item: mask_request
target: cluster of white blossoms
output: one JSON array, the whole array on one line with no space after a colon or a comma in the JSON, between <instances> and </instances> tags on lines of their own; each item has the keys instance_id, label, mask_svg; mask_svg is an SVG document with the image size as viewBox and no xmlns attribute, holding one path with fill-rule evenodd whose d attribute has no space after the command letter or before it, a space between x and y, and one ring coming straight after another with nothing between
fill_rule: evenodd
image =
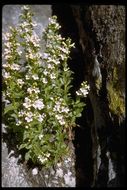
<instances>
[{"instance_id":1,"label":"cluster of white blossoms","mask_svg":"<svg viewBox=\"0 0 127 190\"><path fill-rule=\"evenodd\" d=\"M21 88L24 83L23 79L17 79L17 82L20 86Z\"/></svg>"},{"instance_id":2,"label":"cluster of white blossoms","mask_svg":"<svg viewBox=\"0 0 127 190\"><path fill-rule=\"evenodd\" d=\"M38 160L43 164L49 159L50 155L50 153L43 153L43 156L41 155L38 156Z\"/></svg>"},{"instance_id":3,"label":"cluster of white blossoms","mask_svg":"<svg viewBox=\"0 0 127 190\"><path fill-rule=\"evenodd\" d=\"M3 59L7 62L2 64L2 75L6 83L6 79L12 78L11 77L11 73L16 71L16 72L20 70L21 68L22 67L18 64L17 63L17 59L19 62L19 57L21 56L22 52L19 48L20 44L18 43L16 39L16 34L14 33L16 33L15 29L11 28L9 29L13 32L9 33L5 33L3 36L5 41L4 45L5 47L3 55ZM17 50L18 48L18 52Z\"/></svg>"},{"instance_id":4,"label":"cluster of white blossoms","mask_svg":"<svg viewBox=\"0 0 127 190\"><path fill-rule=\"evenodd\" d=\"M44 104L42 99L38 99L34 101L33 101L27 97L25 99L25 103L24 101L23 106L29 110L31 110L28 108L33 107L36 109L41 110L44 108Z\"/></svg>"},{"instance_id":5,"label":"cluster of white blossoms","mask_svg":"<svg viewBox=\"0 0 127 190\"><path fill-rule=\"evenodd\" d=\"M40 47L40 43L39 45L40 39L35 32L31 35L26 34L28 35L26 37L25 35L26 42L31 44L31 42L33 46L36 47Z\"/></svg>"},{"instance_id":6,"label":"cluster of white blossoms","mask_svg":"<svg viewBox=\"0 0 127 190\"><path fill-rule=\"evenodd\" d=\"M42 110L44 108L44 104L42 99L39 99L35 101L33 105L34 108L40 110Z\"/></svg>"},{"instance_id":7,"label":"cluster of white blossoms","mask_svg":"<svg viewBox=\"0 0 127 190\"><path fill-rule=\"evenodd\" d=\"M61 125L65 125L66 124L66 120L65 116L67 116L70 110L69 109L67 106L66 104L65 106L64 100L61 98L59 98L56 102L55 100L55 104L53 108L53 112L55 113L55 116L58 121L60 124Z\"/></svg>"},{"instance_id":8,"label":"cluster of white blossoms","mask_svg":"<svg viewBox=\"0 0 127 190\"><path fill-rule=\"evenodd\" d=\"M65 40L62 36L58 34L59 28L61 27L57 22L57 17L55 16L49 19L49 23L44 33L44 38L46 43L45 48L45 53L41 51L41 45L39 36L34 32L34 28L37 24L32 22L32 13L28 6L23 6L23 14L20 15L20 23L16 29L11 29L11 33L7 33L5 36L6 43L5 44L5 50L3 56L7 64L3 64L3 76L6 83L7 89L5 92L6 96L10 100L12 108L15 107L15 111L13 115L16 116L14 121L17 128L22 129L23 139L19 148L20 149L25 147L28 151L25 158L27 161L30 157L34 162L38 160L42 164L46 164L48 166L58 159L58 160L68 151L65 139L68 135L67 130L63 128L75 124L76 115L75 118L71 118L73 113L73 109L80 112L79 105L78 109L74 107L74 101L71 99L69 91L71 87L71 72L66 61L69 57L70 49L74 46L69 38ZM89 87L83 84L77 94L78 95L83 94L85 97L88 93ZM69 183L69 179L73 185L73 180L64 175L65 183ZM57 170L57 175L62 177L63 174L61 170Z\"/></svg>"},{"instance_id":9,"label":"cluster of white blossoms","mask_svg":"<svg viewBox=\"0 0 127 190\"><path fill-rule=\"evenodd\" d=\"M81 88L77 91L76 92L77 95L80 96L86 97L89 92L90 88L89 84L88 86L86 82L84 82L81 84Z\"/></svg>"},{"instance_id":10,"label":"cluster of white blossoms","mask_svg":"<svg viewBox=\"0 0 127 190\"><path fill-rule=\"evenodd\" d=\"M56 114L55 116L60 124L61 125L65 125L66 123L64 116L60 114Z\"/></svg>"},{"instance_id":11,"label":"cluster of white blossoms","mask_svg":"<svg viewBox=\"0 0 127 190\"><path fill-rule=\"evenodd\" d=\"M27 90L28 93L31 94L35 93L36 94L40 93L40 91L38 87L36 87L32 86L34 87L29 87ZM32 76L32 78L33 78L33 77Z\"/></svg>"},{"instance_id":12,"label":"cluster of white blossoms","mask_svg":"<svg viewBox=\"0 0 127 190\"><path fill-rule=\"evenodd\" d=\"M60 98L58 99L60 100L55 102L55 107L54 105L53 111L60 113L66 113L66 115L69 111L69 108L66 106L64 106L63 101L64 100Z\"/></svg>"}]
</instances>

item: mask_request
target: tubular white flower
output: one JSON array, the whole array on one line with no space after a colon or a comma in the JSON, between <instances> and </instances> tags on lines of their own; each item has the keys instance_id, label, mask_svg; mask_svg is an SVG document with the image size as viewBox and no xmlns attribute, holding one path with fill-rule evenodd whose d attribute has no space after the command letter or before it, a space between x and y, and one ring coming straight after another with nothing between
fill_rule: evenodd
<instances>
[{"instance_id":1,"label":"tubular white flower","mask_svg":"<svg viewBox=\"0 0 127 190\"><path fill-rule=\"evenodd\" d=\"M43 59L47 59L49 56L49 54L47 53L43 53Z\"/></svg>"},{"instance_id":2,"label":"tubular white flower","mask_svg":"<svg viewBox=\"0 0 127 190\"><path fill-rule=\"evenodd\" d=\"M13 34L6 32L8 33L3 34L3 36L5 40L5 41L9 40L9 39L12 35Z\"/></svg>"},{"instance_id":3,"label":"tubular white flower","mask_svg":"<svg viewBox=\"0 0 127 190\"><path fill-rule=\"evenodd\" d=\"M66 125L64 124L66 123L63 117L63 115L58 114L60 115L55 115L55 116L60 124L62 125Z\"/></svg>"},{"instance_id":4,"label":"tubular white flower","mask_svg":"<svg viewBox=\"0 0 127 190\"><path fill-rule=\"evenodd\" d=\"M51 79L55 79L56 77L57 76L53 73L50 75Z\"/></svg>"},{"instance_id":5,"label":"tubular white flower","mask_svg":"<svg viewBox=\"0 0 127 190\"><path fill-rule=\"evenodd\" d=\"M30 9L28 5L24 5L21 9L22 10L29 10Z\"/></svg>"},{"instance_id":6,"label":"tubular white flower","mask_svg":"<svg viewBox=\"0 0 127 190\"><path fill-rule=\"evenodd\" d=\"M21 79L19 79L18 78L17 83L22 86L24 83L25 82Z\"/></svg>"},{"instance_id":7,"label":"tubular white flower","mask_svg":"<svg viewBox=\"0 0 127 190\"><path fill-rule=\"evenodd\" d=\"M42 99L39 99L35 101L33 105L33 106L35 109L39 109L40 110L44 108L44 104Z\"/></svg>"},{"instance_id":8,"label":"tubular white flower","mask_svg":"<svg viewBox=\"0 0 127 190\"><path fill-rule=\"evenodd\" d=\"M47 84L48 82L46 78L43 78L42 81L44 84Z\"/></svg>"},{"instance_id":9,"label":"tubular white flower","mask_svg":"<svg viewBox=\"0 0 127 190\"><path fill-rule=\"evenodd\" d=\"M32 74L32 78L35 80L38 80L39 78L37 74L33 75Z\"/></svg>"},{"instance_id":10,"label":"tubular white flower","mask_svg":"<svg viewBox=\"0 0 127 190\"><path fill-rule=\"evenodd\" d=\"M47 76L49 72L47 70L43 70L45 71L43 72L45 76Z\"/></svg>"},{"instance_id":11,"label":"tubular white flower","mask_svg":"<svg viewBox=\"0 0 127 190\"><path fill-rule=\"evenodd\" d=\"M9 72L4 72L2 73L4 78L7 79L11 77Z\"/></svg>"},{"instance_id":12,"label":"tubular white flower","mask_svg":"<svg viewBox=\"0 0 127 190\"><path fill-rule=\"evenodd\" d=\"M29 80L31 78L29 77L31 76L27 75L25 76L26 80Z\"/></svg>"},{"instance_id":13,"label":"tubular white flower","mask_svg":"<svg viewBox=\"0 0 127 190\"><path fill-rule=\"evenodd\" d=\"M39 140L41 140L42 139L44 135L41 134L38 136Z\"/></svg>"},{"instance_id":14,"label":"tubular white flower","mask_svg":"<svg viewBox=\"0 0 127 190\"><path fill-rule=\"evenodd\" d=\"M25 119L28 123L32 121L34 119L32 118L27 116L26 118L25 116Z\"/></svg>"},{"instance_id":15,"label":"tubular white flower","mask_svg":"<svg viewBox=\"0 0 127 190\"><path fill-rule=\"evenodd\" d=\"M31 87L27 89L27 91L30 95L31 94L34 92L37 94L41 92L40 91L39 88L36 88L32 87L34 88Z\"/></svg>"},{"instance_id":16,"label":"tubular white flower","mask_svg":"<svg viewBox=\"0 0 127 190\"><path fill-rule=\"evenodd\" d=\"M25 99L25 103L23 103L23 105L25 108L29 108L33 105L31 105L31 100L30 99L26 97Z\"/></svg>"},{"instance_id":17,"label":"tubular white flower","mask_svg":"<svg viewBox=\"0 0 127 190\"><path fill-rule=\"evenodd\" d=\"M13 64L9 67L13 70L19 71L20 70L20 66L17 64Z\"/></svg>"},{"instance_id":18,"label":"tubular white flower","mask_svg":"<svg viewBox=\"0 0 127 190\"><path fill-rule=\"evenodd\" d=\"M42 122L44 120L45 116L44 112L41 116L39 113L38 120L40 122Z\"/></svg>"},{"instance_id":19,"label":"tubular white flower","mask_svg":"<svg viewBox=\"0 0 127 190\"><path fill-rule=\"evenodd\" d=\"M33 113L31 112L27 112L26 115L25 119L28 123L32 121L33 121Z\"/></svg>"},{"instance_id":20,"label":"tubular white flower","mask_svg":"<svg viewBox=\"0 0 127 190\"><path fill-rule=\"evenodd\" d=\"M46 160L47 162L47 158L45 158L40 155L38 157L39 161L43 164Z\"/></svg>"}]
</instances>

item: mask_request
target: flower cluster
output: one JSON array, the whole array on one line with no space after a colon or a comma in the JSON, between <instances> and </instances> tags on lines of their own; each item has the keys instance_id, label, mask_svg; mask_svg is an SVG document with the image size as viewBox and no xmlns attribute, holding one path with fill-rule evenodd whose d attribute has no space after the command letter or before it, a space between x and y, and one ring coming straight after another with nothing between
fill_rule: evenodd
<instances>
[{"instance_id":1,"label":"flower cluster","mask_svg":"<svg viewBox=\"0 0 127 190\"><path fill-rule=\"evenodd\" d=\"M87 83L88 82L83 82L81 85L80 89L77 91L76 92L77 95L80 96L86 97L89 92L90 88L89 84L88 86Z\"/></svg>"},{"instance_id":2,"label":"flower cluster","mask_svg":"<svg viewBox=\"0 0 127 190\"><path fill-rule=\"evenodd\" d=\"M76 95L76 102L71 97L70 92L72 76L72 72L69 68L67 62L71 49L74 45L70 38L66 39L59 34L59 30L61 27L57 22L57 17L55 16L49 19L49 23L43 34L43 38L45 39L45 52L41 53L41 40L34 30L37 24L32 22L32 13L26 4L22 9L22 13L20 16L20 23L17 28L10 28L10 33L5 34L5 50L3 55L5 62L3 65L3 81L5 85L4 92L5 96L5 100L9 102L4 110L4 116L11 122L10 125L13 126L14 131L19 131L22 133L19 145L19 149L26 148L27 152L25 156L26 161L32 158L33 162L38 162L48 167L58 160L68 152L68 147L64 140L69 138L71 128L76 125L76 118L80 116L85 104L80 102L80 98ZM76 94L86 96L88 94L89 86L83 83L80 89Z\"/></svg>"}]
</instances>

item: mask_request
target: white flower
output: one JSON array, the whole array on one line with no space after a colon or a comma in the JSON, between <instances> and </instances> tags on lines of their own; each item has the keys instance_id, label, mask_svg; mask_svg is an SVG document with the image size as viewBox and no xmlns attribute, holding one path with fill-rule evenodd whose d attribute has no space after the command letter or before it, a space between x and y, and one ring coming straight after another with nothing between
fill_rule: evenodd
<instances>
[{"instance_id":1,"label":"white flower","mask_svg":"<svg viewBox=\"0 0 127 190\"><path fill-rule=\"evenodd\" d=\"M31 36L29 35L26 36L26 42L29 42L27 43L32 42L35 47L40 47L39 44L40 40L36 33L32 34Z\"/></svg>"},{"instance_id":2,"label":"white flower","mask_svg":"<svg viewBox=\"0 0 127 190\"><path fill-rule=\"evenodd\" d=\"M44 119L45 116L44 112L41 116L39 113L38 120L40 122L42 122Z\"/></svg>"},{"instance_id":3,"label":"white flower","mask_svg":"<svg viewBox=\"0 0 127 190\"><path fill-rule=\"evenodd\" d=\"M34 59L35 57L36 56L32 53L26 55L26 59L30 58L28 59Z\"/></svg>"},{"instance_id":4,"label":"white flower","mask_svg":"<svg viewBox=\"0 0 127 190\"><path fill-rule=\"evenodd\" d=\"M27 112L26 115L25 119L27 122L31 122L33 120L32 116L33 118L33 113L31 112Z\"/></svg>"},{"instance_id":5,"label":"white flower","mask_svg":"<svg viewBox=\"0 0 127 190\"><path fill-rule=\"evenodd\" d=\"M46 78L43 78L42 81L44 84L47 84L48 82Z\"/></svg>"},{"instance_id":6,"label":"white flower","mask_svg":"<svg viewBox=\"0 0 127 190\"><path fill-rule=\"evenodd\" d=\"M6 41L10 39L9 38L11 37L11 34L10 33L6 33L4 34L3 35L3 36Z\"/></svg>"},{"instance_id":7,"label":"white flower","mask_svg":"<svg viewBox=\"0 0 127 190\"><path fill-rule=\"evenodd\" d=\"M3 66L1 67L6 68L10 68L10 64L6 63L5 63L1 65Z\"/></svg>"},{"instance_id":8,"label":"white flower","mask_svg":"<svg viewBox=\"0 0 127 190\"><path fill-rule=\"evenodd\" d=\"M25 99L25 103L23 103L23 105L26 109L27 108L31 107L31 100L26 97Z\"/></svg>"},{"instance_id":9,"label":"white flower","mask_svg":"<svg viewBox=\"0 0 127 190\"><path fill-rule=\"evenodd\" d=\"M45 53L43 55L44 60L45 58L46 60L49 56L49 54Z\"/></svg>"},{"instance_id":10,"label":"white flower","mask_svg":"<svg viewBox=\"0 0 127 190\"><path fill-rule=\"evenodd\" d=\"M36 168L35 167L32 171L33 176L34 175L37 175L38 173L38 169Z\"/></svg>"},{"instance_id":11,"label":"white flower","mask_svg":"<svg viewBox=\"0 0 127 190\"><path fill-rule=\"evenodd\" d=\"M60 54L61 60L63 60L67 57L65 55Z\"/></svg>"},{"instance_id":12,"label":"white flower","mask_svg":"<svg viewBox=\"0 0 127 190\"><path fill-rule=\"evenodd\" d=\"M26 75L26 80L29 80L30 78L30 76Z\"/></svg>"},{"instance_id":13,"label":"white flower","mask_svg":"<svg viewBox=\"0 0 127 190\"><path fill-rule=\"evenodd\" d=\"M68 113L69 111L69 109L65 107L64 106L61 110L61 112L63 112Z\"/></svg>"},{"instance_id":14,"label":"white flower","mask_svg":"<svg viewBox=\"0 0 127 190\"><path fill-rule=\"evenodd\" d=\"M64 70L65 72L69 70L69 68L64 68Z\"/></svg>"},{"instance_id":15,"label":"white flower","mask_svg":"<svg viewBox=\"0 0 127 190\"><path fill-rule=\"evenodd\" d=\"M48 71L44 70L43 74L44 72L44 76L45 74L47 77Z\"/></svg>"},{"instance_id":16,"label":"white flower","mask_svg":"<svg viewBox=\"0 0 127 190\"><path fill-rule=\"evenodd\" d=\"M44 108L44 105L43 100L39 99L35 101L33 105L34 108L36 109L36 108L40 110Z\"/></svg>"},{"instance_id":17,"label":"white flower","mask_svg":"<svg viewBox=\"0 0 127 190\"><path fill-rule=\"evenodd\" d=\"M47 153L46 156L48 159L50 157L50 153Z\"/></svg>"},{"instance_id":18,"label":"white flower","mask_svg":"<svg viewBox=\"0 0 127 190\"><path fill-rule=\"evenodd\" d=\"M68 48L59 47L59 48L63 53L68 54L69 54L69 52Z\"/></svg>"},{"instance_id":19,"label":"white flower","mask_svg":"<svg viewBox=\"0 0 127 190\"><path fill-rule=\"evenodd\" d=\"M24 115L24 111L19 111L21 112L18 112L19 117L22 117Z\"/></svg>"},{"instance_id":20,"label":"white flower","mask_svg":"<svg viewBox=\"0 0 127 190\"><path fill-rule=\"evenodd\" d=\"M81 89L83 88L80 89L83 95L85 96L89 93L88 92L86 89Z\"/></svg>"},{"instance_id":21,"label":"white flower","mask_svg":"<svg viewBox=\"0 0 127 190\"><path fill-rule=\"evenodd\" d=\"M38 136L39 140L41 140L42 139L44 135L41 134Z\"/></svg>"},{"instance_id":22,"label":"white flower","mask_svg":"<svg viewBox=\"0 0 127 190\"><path fill-rule=\"evenodd\" d=\"M21 9L22 10L29 10L29 6L28 5L24 5Z\"/></svg>"},{"instance_id":23,"label":"white flower","mask_svg":"<svg viewBox=\"0 0 127 190\"><path fill-rule=\"evenodd\" d=\"M7 48L5 48L4 51L4 55L7 55L11 54L11 50Z\"/></svg>"},{"instance_id":24,"label":"white flower","mask_svg":"<svg viewBox=\"0 0 127 190\"><path fill-rule=\"evenodd\" d=\"M28 88L27 91L29 94L32 94L32 92L39 93L40 92L39 88Z\"/></svg>"},{"instance_id":25,"label":"white flower","mask_svg":"<svg viewBox=\"0 0 127 190\"><path fill-rule=\"evenodd\" d=\"M36 93L40 93L40 92L39 88L35 88L32 90Z\"/></svg>"},{"instance_id":26,"label":"white flower","mask_svg":"<svg viewBox=\"0 0 127 190\"><path fill-rule=\"evenodd\" d=\"M32 112L28 112L27 111L26 116L31 117L33 117L33 113Z\"/></svg>"},{"instance_id":27,"label":"white flower","mask_svg":"<svg viewBox=\"0 0 127 190\"><path fill-rule=\"evenodd\" d=\"M47 161L47 158L45 158L40 155L39 154L38 158L42 164L46 161Z\"/></svg>"},{"instance_id":28,"label":"white flower","mask_svg":"<svg viewBox=\"0 0 127 190\"><path fill-rule=\"evenodd\" d=\"M60 124L63 125L66 123L62 115L56 115L56 117Z\"/></svg>"},{"instance_id":29,"label":"white flower","mask_svg":"<svg viewBox=\"0 0 127 190\"><path fill-rule=\"evenodd\" d=\"M63 171L60 167L58 170L57 168L56 175L56 176L61 177L63 177Z\"/></svg>"},{"instance_id":30,"label":"white flower","mask_svg":"<svg viewBox=\"0 0 127 190\"><path fill-rule=\"evenodd\" d=\"M47 66L49 69L53 69L54 67L55 66L51 64L47 64Z\"/></svg>"},{"instance_id":31,"label":"white flower","mask_svg":"<svg viewBox=\"0 0 127 190\"><path fill-rule=\"evenodd\" d=\"M11 47L11 43L10 42L6 42L5 45L8 49L9 48Z\"/></svg>"},{"instance_id":32,"label":"white flower","mask_svg":"<svg viewBox=\"0 0 127 190\"><path fill-rule=\"evenodd\" d=\"M20 57L22 53L22 51L20 50L18 50L17 53Z\"/></svg>"},{"instance_id":33,"label":"white flower","mask_svg":"<svg viewBox=\"0 0 127 190\"><path fill-rule=\"evenodd\" d=\"M22 123L19 119L16 124L18 126Z\"/></svg>"},{"instance_id":34,"label":"white flower","mask_svg":"<svg viewBox=\"0 0 127 190\"><path fill-rule=\"evenodd\" d=\"M17 70L16 71L20 70L20 66L18 64L14 64L9 67L13 70Z\"/></svg>"},{"instance_id":35,"label":"white flower","mask_svg":"<svg viewBox=\"0 0 127 190\"><path fill-rule=\"evenodd\" d=\"M27 116L26 118L25 116L25 120L28 122L31 122L33 119L32 118Z\"/></svg>"},{"instance_id":36,"label":"white flower","mask_svg":"<svg viewBox=\"0 0 127 190\"><path fill-rule=\"evenodd\" d=\"M33 89L32 88L28 88L27 91L29 94L32 94Z\"/></svg>"},{"instance_id":37,"label":"white flower","mask_svg":"<svg viewBox=\"0 0 127 190\"><path fill-rule=\"evenodd\" d=\"M39 78L37 74L33 75L32 74L32 78L35 80L38 80Z\"/></svg>"},{"instance_id":38,"label":"white flower","mask_svg":"<svg viewBox=\"0 0 127 190\"><path fill-rule=\"evenodd\" d=\"M35 22L32 23L33 26L37 26L37 23Z\"/></svg>"},{"instance_id":39,"label":"white flower","mask_svg":"<svg viewBox=\"0 0 127 190\"><path fill-rule=\"evenodd\" d=\"M54 73L53 73L50 75L51 79L55 79L56 77Z\"/></svg>"},{"instance_id":40,"label":"white flower","mask_svg":"<svg viewBox=\"0 0 127 190\"><path fill-rule=\"evenodd\" d=\"M24 83L25 82L21 79L18 79L17 82L19 85L23 85Z\"/></svg>"},{"instance_id":41,"label":"white flower","mask_svg":"<svg viewBox=\"0 0 127 190\"><path fill-rule=\"evenodd\" d=\"M11 77L9 72L5 72L3 75L4 78L7 79Z\"/></svg>"},{"instance_id":42,"label":"white flower","mask_svg":"<svg viewBox=\"0 0 127 190\"><path fill-rule=\"evenodd\" d=\"M77 95L82 95L81 92L77 91L76 92Z\"/></svg>"}]
</instances>

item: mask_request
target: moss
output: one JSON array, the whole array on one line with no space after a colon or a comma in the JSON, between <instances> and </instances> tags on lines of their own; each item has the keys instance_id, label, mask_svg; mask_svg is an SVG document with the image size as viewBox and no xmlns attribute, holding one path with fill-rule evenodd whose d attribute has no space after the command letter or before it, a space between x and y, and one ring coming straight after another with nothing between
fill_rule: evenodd
<instances>
[{"instance_id":1,"label":"moss","mask_svg":"<svg viewBox=\"0 0 127 190\"><path fill-rule=\"evenodd\" d=\"M109 107L111 111L112 112L117 115L120 116L120 115L124 115L125 113L125 107L124 100L121 96L121 92L120 91L115 89L112 83L111 82L108 86L109 98L108 96L109 100Z\"/></svg>"}]
</instances>

